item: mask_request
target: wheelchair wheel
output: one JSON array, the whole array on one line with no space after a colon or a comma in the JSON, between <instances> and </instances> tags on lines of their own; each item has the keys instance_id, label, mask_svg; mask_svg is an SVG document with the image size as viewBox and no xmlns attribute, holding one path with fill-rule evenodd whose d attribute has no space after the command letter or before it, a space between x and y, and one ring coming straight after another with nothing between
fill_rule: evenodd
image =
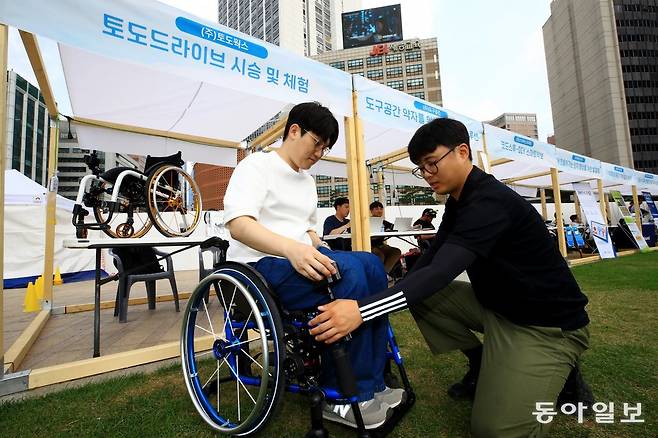
<instances>
[{"instance_id":1,"label":"wheelchair wheel","mask_svg":"<svg viewBox=\"0 0 658 438\"><path fill-rule=\"evenodd\" d=\"M148 214L156 228L165 236L174 237L182 237L190 235L199 223L202 208L200 192L196 183L184 170L176 166L166 165L155 169L148 178L147 187L147 196ZM186 192L190 190L190 195Z\"/></svg>"},{"instance_id":2,"label":"wheelchair wheel","mask_svg":"<svg viewBox=\"0 0 658 438\"><path fill-rule=\"evenodd\" d=\"M282 325L278 310L261 277L248 266L237 263L226 262L212 274L201 281L190 297L183 319L181 339L181 352L184 380L194 406L205 422L217 431L236 436L251 434L262 428L273 413L285 385L283 366L285 354ZM210 288L214 284L219 287Z\"/></svg>"},{"instance_id":3,"label":"wheelchair wheel","mask_svg":"<svg viewBox=\"0 0 658 438\"><path fill-rule=\"evenodd\" d=\"M152 225L150 218L143 207L134 209L133 219L134 223L130 226L127 222L128 218L126 213L115 212L112 216L107 228L103 229L103 232L110 237L115 238L139 238L145 235L151 229ZM105 223L110 213L108 207L95 206L93 210L95 218L98 223Z\"/></svg>"}]
</instances>

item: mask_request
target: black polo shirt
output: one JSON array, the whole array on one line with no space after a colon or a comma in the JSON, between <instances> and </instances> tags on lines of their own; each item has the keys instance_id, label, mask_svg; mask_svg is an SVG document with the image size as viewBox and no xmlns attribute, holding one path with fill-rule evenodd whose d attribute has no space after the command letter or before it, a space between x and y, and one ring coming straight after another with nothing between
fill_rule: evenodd
<instances>
[{"instance_id":1,"label":"black polo shirt","mask_svg":"<svg viewBox=\"0 0 658 438\"><path fill-rule=\"evenodd\" d=\"M424 262L419 268L440 269L441 260L431 258L444 244L453 244L465 248L476 255L475 260L466 269L477 299L483 306L517 324L557 327L567 330L575 330L588 324L589 320L584 308L588 301L581 291L566 262L560 254L541 217L535 208L514 191L474 166L466 181L458 200L451 197L447 202L443 218L436 235L436 240L423 258ZM397 300L404 298L408 306L437 290L427 291L431 284L415 284L413 272L408 275L408 281L399 283L384 293L359 302L360 309L384 308L386 300L382 295L397 296ZM427 280L427 276L417 275Z\"/></svg>"}]
</instances>

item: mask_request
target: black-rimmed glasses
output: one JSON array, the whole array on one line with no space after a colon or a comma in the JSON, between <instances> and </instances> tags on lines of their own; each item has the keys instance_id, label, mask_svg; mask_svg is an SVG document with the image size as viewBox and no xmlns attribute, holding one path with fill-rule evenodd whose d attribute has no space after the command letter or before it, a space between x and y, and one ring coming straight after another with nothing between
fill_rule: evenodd
<instances>
[{"instance_id":1,"label":"black-rimmed glasses","mask_svg":"<svg viewBox=\"0 0 658 438\"><path fill-rule=\"evenodd\" d=\"M420 179L424 178L425 174L430 175L435 175L438 171L438 163L446 157L458 147L459 145L453 147L438 159L421 166L414 168L411 172L414 176Z\"/></svg>"},{"instance_id":2,"label":"black-rimmed glasses","mask_svg":"<svg viewBox=\"0 0 658 438\"><path fill-rule=\"evenodd\" d=\"M332 148L328 146L324 146L324 144L322 140L318 138L313 134L309 131L303 128L301 128L302 131L310 136L314 141L314 146L317 148L322 148L321 156L323 157L327 155L331 149Z\"/></svg>"}]
</instances>

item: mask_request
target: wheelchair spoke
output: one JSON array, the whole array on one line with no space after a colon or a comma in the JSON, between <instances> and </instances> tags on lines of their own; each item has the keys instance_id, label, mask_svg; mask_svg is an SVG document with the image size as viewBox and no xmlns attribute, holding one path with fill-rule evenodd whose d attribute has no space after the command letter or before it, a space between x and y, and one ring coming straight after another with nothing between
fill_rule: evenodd
<instances>
[{"instance_id":1,"label":"wheelchair spoke","mask_svg":"<svg viewBox=\"0 0 658 438\"><path fill-rule=\"evenodd\" d=\"M216 338L215 334L212 332L202 327L197 324L195 324L195 327L211 335Z\"/></svg>"},{"instance_id":2,"label":"wheelchair spoke","mask_svg":"<svg viewBox=\"0 0 658 438\"><path fill-rule=\"evenodd\" d=\"M235 372L236 380L236 387L237 401L238 417L238 421L242 420L241 419L240 393L240 389L239 384L240 384L240 380L238 376L239 363L239 359L237 355L236 358L236 368Z\"/></svg>"},{"instance_id":3,"label":"wheelchair spoke","mask_svg":"<svg viewBox=\"0 0 658 438\"><path fill-rule=\"evenodd\" d=\"M207 306L206 301L202 299L203 305L204 303L205 313L206 315L209 323L210 329L210 334L215 338L213 339L218 339L218 337L215 333L211 320L208 310Z\"/></svg>"},{"instance_id":4,"label":"wheelchair spoke","mask_svg":"<svg viewBox=\"0 0 658 438\"><path fill-rule=\"evenodd\" d=\"M202 389L205 389L208 384L209 384L214 376L218 376L216 377L219 378L219 361L217 361L218 363L217 369L214 371L202 387Z\"/></svg>"},{"instance_id":5,"label":"wheelchair spoke","mask_svg":"<svg viewBox=\"0 0 658 438\"><path fill-rule=\"evenodd\" d=\"M241 352L255 364L262 370L264 371L264 367L254 359L251 355L247 354L244 350L240 349ZM269 377L273 377L273 376L268 370L268 375Z\"/></svg>"},{"instance_id":6,"label":"wheelchair spoke","mask_svg":"<svg viewBox=\"0 0 658 438\"><path fill-rule=\"evenodd\" d=\"M219 290L220 288L219 295L220 297L225 310L224 332L226 332L226 324L228 323L229 326L231 330L231 332L235 332L234 331L231 320L230 313L230 307L227 307L224 299L222 287L220 282ZM234 285L233 298L232 296L231 306L235 295L236 290L237 292L237 285Z\"/></svg>"},{"instance_id":7,"label":"wheelchair spoke","mask_svg":"<svg viewBox=\"0 0 658 438\"><path fill-rule=\"evenodd\" d=\"M242 335L243 335L250 319L253 314L253 310L254 309L250 310L249 316L247 318L244 323L244 325L238 337L238 339L242 339Z\"/></svg>"}]
</instances>

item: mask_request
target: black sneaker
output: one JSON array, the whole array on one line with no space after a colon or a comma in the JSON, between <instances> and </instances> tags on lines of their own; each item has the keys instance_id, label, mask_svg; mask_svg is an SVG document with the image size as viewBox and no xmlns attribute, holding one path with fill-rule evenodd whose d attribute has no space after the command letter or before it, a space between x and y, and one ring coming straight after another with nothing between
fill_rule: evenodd
<instances>
[{"instance_id":1,"label":"black sneaker","mask_svg":"<svg viewBox=\"0 0 658 438\"><path fill-rule=\"evenodd\" d=\"M577 404L582 403L587 409L585 412L591 413L591 407L595 402L595 400L591 389L584 379L580 371L579 365L577 363L572 369L566 381L564 386L557 399L557 406L560 407L567 403Z\"/></svg>"},{"instance_id":2,"label":"black sneaker","mask_svg":"<svg viewBox=\"0 0 658 438\"><path fill-rule=\"evenodd\" d=\"M468 372L464 376L461 381L454 384L449 388L447 392L450 397L456 400L474 400L474 399L479 371L473 370L473 368L469 368Z\"/></svg>"}]
</instances>

